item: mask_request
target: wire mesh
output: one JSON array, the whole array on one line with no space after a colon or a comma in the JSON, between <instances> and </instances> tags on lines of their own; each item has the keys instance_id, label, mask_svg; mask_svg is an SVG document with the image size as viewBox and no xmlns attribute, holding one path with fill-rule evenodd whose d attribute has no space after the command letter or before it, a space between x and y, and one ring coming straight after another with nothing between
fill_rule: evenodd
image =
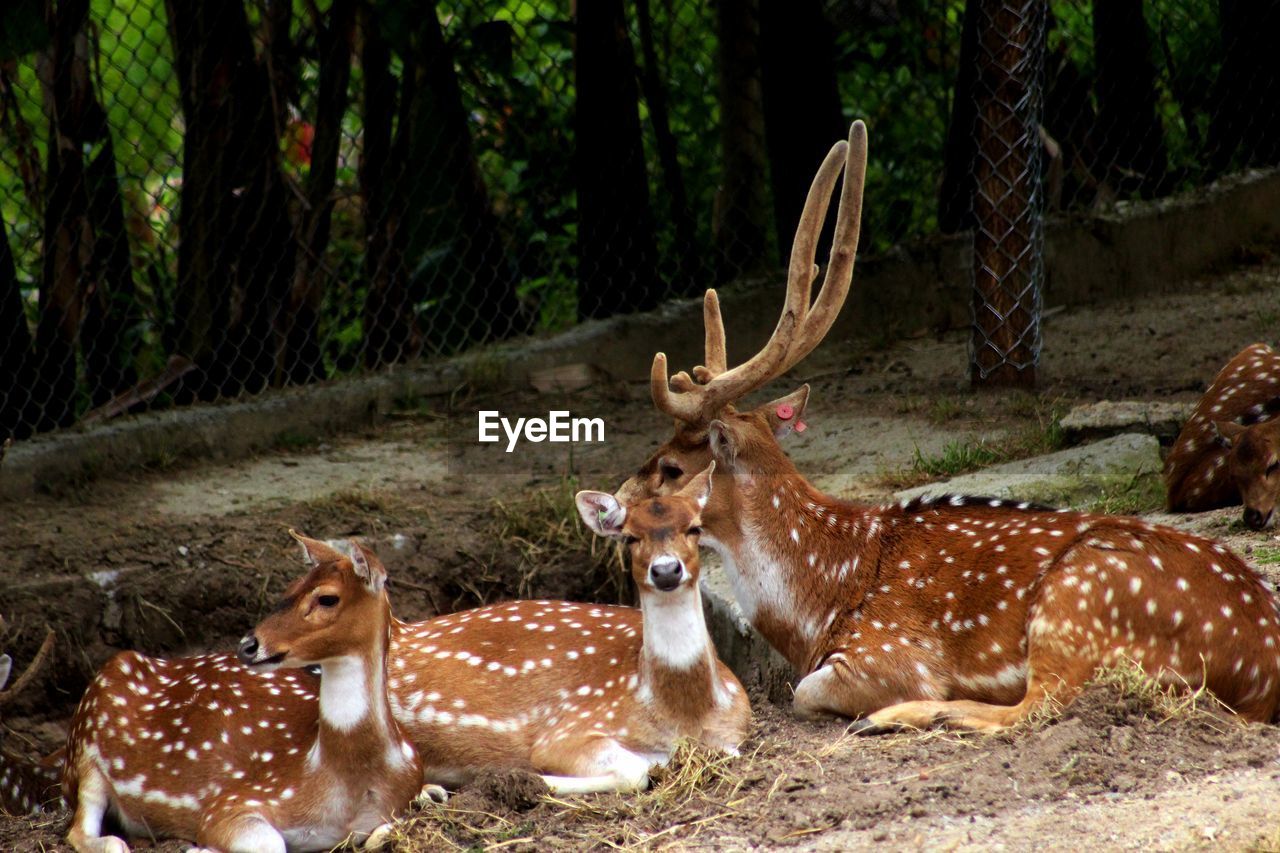
<instances>
[{"instance_id":1,"label":"wire mesh","mask_svg":"<svg viewBox=\"0 0 1280 853\"><path fill-rule=\"evenodd\" d=\"M974 83L973 242L974 264L971 378L974 383L1033 385L1041 348L1040 318L1044 277L1040 123L1043 87L1045 4L1039 0L977 2Z\"/></svg>"},{"instance_id":2,"label":"wire mesh","mask_svg":"<svg viewBox=\"0 0 1280 853\"><path fill-rule=\"evenodd\" d=\"M873 253L930 234L972 228L976 186L998 179L1016 193L990 202L1007 221L985 229L1000 237L1020 215L1011 204L1048 213L1099 209L1126 199L1158 197L1206 183L1229 170L1280 163L1280 71L1267 53L1280 26L1280 3L1237 0L1053 0L1043 13L1044 80L1037 146L1009 159L979 156L976 87L992 62L980 59L978 12L1000 6L1035 12L1039 5L1015 0L661 0L441 0L433 5L386 0L9 0L0 31L0 435L18 435L192 401L222 399L447 354L514 335L563 329L588 318L637 310L782 266L813 168L854 117L866 119L873 135L861 245ZM1001 241L999 270L1015 308L998 308L1000 322L1033 326L1038 235L1029 232L1020 251ZM1034 362L1040 339L1024 331L1014 336L1012 368Z\"/></svg>"}]
</instances>

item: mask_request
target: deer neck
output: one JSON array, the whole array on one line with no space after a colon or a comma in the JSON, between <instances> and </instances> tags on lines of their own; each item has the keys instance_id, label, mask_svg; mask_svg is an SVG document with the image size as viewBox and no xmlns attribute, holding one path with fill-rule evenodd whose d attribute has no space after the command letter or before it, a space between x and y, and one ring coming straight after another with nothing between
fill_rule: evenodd
<instances>
[{"instance_id":1,"label":"deer neck","mask_svg":"<svg viewBox=\"0 0 1280 853\"><path fill-rule=\"evenodd\" d=\"M873 576L881 526L877 509L848 504L817 491L785 460L780 472L762 476L737 474L729 518L704 520L704 542L721 556L738 603L749 622L802 673L810 670L820 655L820 641L826 636L839 613L859 605Z\"/></svg>"},{"instance_id":2,"label":"deer neck","mask_svg":"<svg viewBox=\"0 0 1280 853\"><path fill-rule=\"evenodd\" d=\"M387 692L387 651L389 640L388 628L384 625L371 632L373 638L364 650L321 663L318 733L310 754L310 761L318 766L322 761L332 767L348 767L357 775L367 775L367 768L381 755L388 768L398 768L408 763L412 756L392 715Z\"/></svg>"},{"instance_id":3,"label":"deer neck","mask_svg":"<svg viewBox=\"0 0 1280 853\"><path fill-rule=\"evenodd\" d=\"M696 719L711 708L727 702L728 696L716 677L716 659L706 627L699 585L695 583L673 592L644 592L640 602L643 615L643 641L640 655L639 678L639 696L678 718Z\"/></svg>"}]
</instances>

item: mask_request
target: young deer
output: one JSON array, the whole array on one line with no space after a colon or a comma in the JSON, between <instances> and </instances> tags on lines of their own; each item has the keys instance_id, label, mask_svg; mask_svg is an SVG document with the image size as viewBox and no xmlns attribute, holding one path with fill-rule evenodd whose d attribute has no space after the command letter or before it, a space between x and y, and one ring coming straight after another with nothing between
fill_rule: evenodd
<instances>
[{"instance_id":1,"label":"young deer","mask_svg":"<svg viewBox=\"0 0 1280 853\"><path fill-rule=\"evenodd\" d=\"M519 601L460 612L414 625L401 623L393 630L391 684L393 709L421 751L429 780L451 784L463 782L483 767L522 767L537 771L558 794L645 788L651 765L665 763L680 736L691 737L713 747L733 752L749 731L750 707L739 681L717 658L704 624L698 585L698 514L710 491L710 470L692 478L680 493L624 510L609 494L581 491L576 502L585 522L600 535L627 538L642 609L548 601Z\"/></svg>"},{"instance_id":2,"label":"young deer","mask_svg":"<svg viewBox=\"0 0 1280 853\"><path fill-rule=\"evenodd\" d=\"M1255 343L1242 350L1220 371L1181 430L1167 458L1164 471L1169 509L1176 512L1191 512L1244 503L1243 522L1256 531L1270 524L1280 492L1280 401L1280 355L1264 343Z\"/></svg>"},{"instance_id":3,"label":"young deer","mask_svg":"<svg viewBox=\"0 0 1280 853\"><path fill-rule=\"evenodd\" d=\"M1099 667L1129 657L1158 679L1208 688L1248 719L1272 720L1280 702L1280 627L1273 593L1246 564L1217 543L1135 519L1047 509L1023 503L964 497L914 500L897 506L863 507L822 495L800 475L778 445L779 438L800 427L809 387L751 411L738 411L732 403L792 367L818 344L829 329L849 289L856 246L866 152L866 131L859 121L823 162L809 194L793 248L785 307L774 333L763 349L741 366L727 369L723 326L715 293L706 293L706 364L668 379L664 355L655 355L651 385L654 404L676 420L676 433L617 493L622 503L677 491L713 459L715 488L702 514L703 542L719 553L746 617L803 675L793 699L799 713L864 717L863 730L939 724L968 729L997 729L1019 721L1050 697L1068 702ZM833 249L823 288L811 305L814 246L842 160L846 169Z\"/></svg>"},{"instance_id":4,"label":"young deer","mask_svg":"<svg viewBox=\"0 0 1280 853\"><path fill-rule=\"evenodd\" d=\"M233 851L327 850L347 838L366 836L408 806L421 787L422 766L416 752L391 715L385 690L390 610L384 586L386 573L378 559L353 543L351 556L334 559L330 548L294 533L313 568L291 585L276 611L241 641L238 656L220 654L165 660L130 652L118 654L101 669L85 693L71 724L63 782L64 797L75 811L68 839L77 851L128 851L121 838L101 835L104 817L112 814L130 835L191 838L204 847ZM320 681L299 668L318 664Z\"/></svg>"}]
</instances>

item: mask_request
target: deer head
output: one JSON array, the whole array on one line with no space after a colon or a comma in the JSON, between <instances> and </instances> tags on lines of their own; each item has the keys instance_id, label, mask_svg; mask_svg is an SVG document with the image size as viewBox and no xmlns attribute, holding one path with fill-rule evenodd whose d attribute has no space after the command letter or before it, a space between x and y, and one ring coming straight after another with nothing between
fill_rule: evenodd
<instances>
[{"instance_id":1,"label":"deer head","mask_svg":"<svg viewBox=\"0 0 1280 853\"><path fill-rule=\"evenodd\" d=\"M390 608L385 590L386 571L376 556L352 542L352 555L348 557L324 543L289 531L302 547L311 571L288 587L276 610L241 641L237 654L244 664L257 671L269 671L283 667L303 667L346 655L363 640L374 641L373 631L385 631Z\"/></svg>"},{"instance_id":2,"label":"deer head","mask_svg":"<svg viewBox=\"0 0 1280 853\"><path fill-rule=\"evenodd\" d=\"M669 377L665 353L655 354L650 382L654 406L675 419L675 434L616 493L624 506L644 496L674 494L686 486L694 475L716 461L716 490L703 514L710 528L732 514L736 483L756 477L794 473L777 439L805 428L802 420L809 393L807 384L784 397L751 410L738 411L736 402L797 364L820 343L833 324L848 294L856 257L867 152L866 126L859 120L852 125L848 140L832 147L813 180L793 241L785 304L773 334L761 350L745 362L730 369L727 364L724 330L717 293L709 289L704 299L705 363ZM825 278L816 299L810 298L818 270L814 262L817 241L834 186L842 170L844 176L833 243Z\"/></svg>"},{"instance_id":3,"label":"deer head","mask_svg":"<svg viewBox=\"0 0 1280 853\"><path fill-rule=\"evenodd\" d=\"M1215 421L1214 426L1220 443L1228 449L1227 465L1230 478L1239 492L1243 505L1243 521L1252 530L1262 530L1273 520L1275 506L1280 495L1280 417L1271 420L1246 426L1229 421Z\"/></svg>"},{"instance_id":4,"label":"deer head","mask_svg":"<svg viewBox=\"0 0 1280 853\"><path fill-rule=\"evenodd\" d=\"M576 496L577 507L586 525L598 535L623 540L628 547L634 581L642 595L653 593L670 593L682 587L696 586L700 571L698 552L702 512L712 493L711 480L715 467L713 463L697 474L673 497L662 499L644 499L624 508L613 496L603 492L583 491Z\"/></svg>"}]
</instances>

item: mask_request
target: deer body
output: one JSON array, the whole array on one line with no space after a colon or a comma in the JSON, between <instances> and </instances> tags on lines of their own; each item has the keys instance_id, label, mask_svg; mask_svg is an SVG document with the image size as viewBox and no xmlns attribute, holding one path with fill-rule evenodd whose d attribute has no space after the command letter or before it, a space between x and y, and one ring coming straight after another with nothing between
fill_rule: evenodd
<instances>
[{"instance_id":1,"label":"deer body","mask_svg":"<svg viewBox=\"0 0 1280 853\"><path fill-rule=\"evenodd\" d=\"M1273 594L1248 566L1219 544L1133 519L1060 511L992 499L951 497L883 507L861 507L824 497L794 473L758 479L759 487L738 482L742 521L708 537L723 555L748 619L806 676L796 688L795 707L805 715L869 716L872 724L924 726L939 723L965 728L997 728L1016 722L1051 695L1065 701L1100 667L1131 659L1155 677L1194 688L1204 685L1246 718L1271 721L1280 705L1280 626ZM707 521L708 531L720 531L721 523ZM768 589L768 597L753 597L750 591Z\"/></svg>"},{"instance_id":2,"label":"deer body","mask_svg":"<svg viewBox=\"0 0 1280 853\"><path fill-rule=\"evenodd\" d=\"M100 670L81 700L70 729L63 783L64 796L75 812L68 840L79 851L127 851L122 839L101 835L102 820L110 812L130 835L180 837L223 851L327 850L351 835L365 836L408 805L421 786L421 760L393 720L385 693L385 661L389 612L381 587L382 567L356 550L371 592L363 597L348 560L344 565L319 543L300 538L316 568L292 588L283 606L242 643L239 657L217 654L163 661L133 652L119 653ZM317 583L350 614L332 625L316 622L328 617L312 599ZM281 665L297 667L313 663L321 666L320 682L304 671L270 671Z\"/></svg>"},{"instance_id":3,"label":"deer body","mask_svg":"<svg viewBox=\"0 0 1280 853\"><path fill-rule=\"evenodd\" d=\"M617 493L623 503L680 492L695 472L714 462L714 489L703 511L704 542L720 553L745 616L803 675L794 695L800 713L863 717L862 731L938 724L967 729L996 729L1014 724L1051 699L1068 702L1100 666L1130 658L1155 679L1209 688L1246 718L1270 721L1280 705L1280 627L1275 596L1250 568L1218 543L1139 520L1056 510L985 498L922 499L898 506L862 507L824 496L802 478L778 445L781 438L802 428L809 386L753 410L739 411L734 403L804 359L831 328L850 286L856 251L866 153L865 127L855 121L848 142L835 145L814 180L794 241L783 312L769 341L745 363L729 368L718 298L709 290L704 301L705 364L669 377L665 355L656 353L650 377L654 405L675 420L676 432ZM820 292L812 298L815 247L824 205L843 166L845 172L830 262Z\"/></svg>"},{"instance_id":4,"label":"deer body","mask_svg":"<svg viewBox=\"0 0 1280 853\"><path fill-rule=\"evenodd\" d=\"M1270 522L1280 489L1280 354L1265 344L1255 343L1242 350L1222 368L1181 430L1165 462L1164 472L1169 510L1180 512L1199 511L1243 503L1245 524L1258 530Z\"/></svg>"},{"instance_id":5,"label":"deer body","mask_svg":"<svg viewBox=\"0 0 1280 853\"><path fill-rule=\"evenodd\" d=\"M399 624L393 633L392 708L423 753L429 780L457 783L485 766L521 766L541 772L552 789L562 793L640 789L647 784L649 767L666 762L680 737L693 738L712 748L734 751L749 731L750 707L740 682L716 655L705 625L697 579L697 544L682 535L690 525L692 499L665 498L654 505L624 510L607 495L583 492L578 502L585 519L602 535L633 536L633 570L640 588L641 609L551 601L520 601L461 612L414 625ZM680 529L677 557L649 553L664 531ZM617 527L602 528L595 513L603 504L584 505L584 494L607 503ZM676 564L681 567L660 580L677 586L659 591L648 574Z\"/></svg>"}]
</instances>

